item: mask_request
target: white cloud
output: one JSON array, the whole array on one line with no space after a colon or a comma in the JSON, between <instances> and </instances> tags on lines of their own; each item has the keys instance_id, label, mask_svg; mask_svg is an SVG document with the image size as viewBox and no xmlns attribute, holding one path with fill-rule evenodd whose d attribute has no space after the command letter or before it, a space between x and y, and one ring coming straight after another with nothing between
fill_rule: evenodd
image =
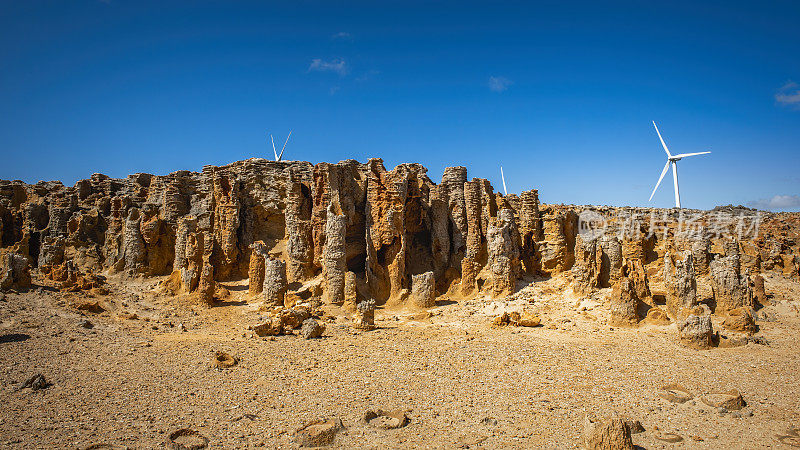
<instances>
[{"instance_id":1,"label":"white cloud","mask_svg":"<svg viewBox=\"0 0 800 450\"><path fill-rule=\"evenodd\" d=\"M776 195L769 199L761 199L749 202L748 205L753 208L764 210L779 210L800 209L800 195Z\"/></svg>"},{"instance_id":2,"label":"white cloud","mask_svg":"<svg viewBox=\"0 0 800 450\"><path fill-rule=\"evenodd\" d=\"M333 72L338 74L341 76L345 76L349 72L349 68L344 60L340 58L335 58L329 61L325 61L318 58L317 59L313 59L308 69L309 72L313 71L326 72Z\"/></svg>"},{"instance_id":3,"label":"white cloud","mask_svg":"<svg viewBox=\"0 0 800 450\"><path fill-rule=\"evenodd\" d=\"M490 76L489 79L488 85L491 91L496 92L503 92L507 90L509 86L513 84L511 80L501 76Z\"/></svg>"},{"instance_id":4,"label":"white cloud","mask_svg":"<svg viewBox=\"0 0 800 450\"><path fill-rule=\"evenodd\" d=\"M332 95L336 94L340 89L340 87L338 86L334 86L329 89L329 94Z\"/></svg>"},{"instance_id":5,"label":"white cloud","mask_svg":"<svg viewBox=\"0 0 800 450\"><path fill-rule=\"evenodd\" d=\"M792 81L789 81L781 87L775 95L775 100L781 105L793 107L800 107L800 85Z\"/></svg>"},{"instance_id":6,"label":"white cloud","mask_svg":"<svg viewBox=\"0 0 800 450\"><path fill-rule=\"evenodd\" d=\"M353 37L351 33L341 31L343 32L334 33L331 37L331 39L336 40L350 41L354 38Z\"/></svg>"}]
</instances>

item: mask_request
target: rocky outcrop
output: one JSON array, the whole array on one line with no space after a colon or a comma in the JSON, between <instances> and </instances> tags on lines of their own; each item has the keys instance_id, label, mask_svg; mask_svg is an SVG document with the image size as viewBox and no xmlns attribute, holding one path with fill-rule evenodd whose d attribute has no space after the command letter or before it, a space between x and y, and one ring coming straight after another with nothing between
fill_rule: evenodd
<instances>
[{"instance_id":1,"label":"rocky outcrop","mask_svg":"<svg viewBox=\"0 0 800 450\"><path fill-rule=\"evenodd\" d=\"M575 245L574 254L575 262L571 270L573 275L574 282L573 289L580 294L587 294L591 292L595 289L601 287L600 279L602 262L602 251L598 249L598 238L585 240L583 235L578 234L575 239Z\"/></svg>"},{"instance_id":2,"label":"rocky outcrop","mask_svg":"<svg viewBox=\"0 0 800 450\"><path fill-rule=\"evenodd\" d=\"M276 306L284 306L285 294L288 288L287 277L287 266L285 262L270 255L265 256L265 274L263 286L264 301L263 302L263 308L270 308Z\"/></svg>"},{"instance_id":3,"label":"rocky outcrop","mask_svg":"<svg viewBox=\"0 0 800 450\"><path fill-rule=\"evenodd\" d=\"M515 285L521 271L520 264L520 252L518 247L519 237L514 220L513 210L503 208L499 213L497 220L488 226L487 233L488 266L490 274L490 294L495 297L507 296L515 291Z\"/></svg>"},{"instance_id":4,"label":"rocky outcrop","mask_svg":"<svg viewBox=\"0 0 800 450\"><path fill-rule=\"evenodd\" d=\"M706 315L699 316L691 314L684 319L678 322L678 327L680 342L685 346L699 350L711 348L714 344L714 336L712 324L710 316Z\"/></svg>"},{"instance_id":5,"label":"rocky outcrop","mask_svg":"<svg viewBox=\"0 0 800 450\"><path fill-rule=\"evenodd\" d=\"M691 251L695 265L696 273L699 275L704 275L708 273L710 261L711 261L710 246L710 242L706 237L693 241L691 247Z\"/></svg>"},{"instance_id":6,"label":"rocky outcrop","mask_svg":"<svg viewBox=\"0 0 800 450\"><path fill-rule=\"evenodd\" d=\"M287 278L290 283L302 282L310 278L313 274L314 270L313 266L314 244L312 237L311 206L311 201L309 197L309 190L306 185L298 180L299 176L290 169L286 185L285 231Z\"/></svg>"},{"instance_id":7,"label":"rocky outcrop","mask_svg":"<svg viewBox=\"0 0 800 450\"><path fill-rule=\"evenodd\" d=\"M335 304L342 304L344 300L346 264L346 251L345 242L347 217L337 211L338 206L335 208L332 201L327 211L326 240L323 258L324 264L324 271L327 285L325 291L327 295L327 302Z\"/></svg>"},{"instance_id":8,"label":"rocky outcrop","mask_svg":"<svg viewBox=\"0 0 800 450\"><path fill-rule=\"evenodd\" d=\"M249 294L254 295L262 293L263 291L265 275L265 259L268 254L265 244L261 241L257 241L250 245L252 251L251 252L248 273L249 284L248 289Z\"/></svg>"},{"instance_id":9,"label":"rocky outcrop","mask_svg":"<svg viewBox=\"0 0 800 450\"><path fill-rule=\"evenodd\" d=\"M600 285L604 287L614 286L623 275L623 266L624 262L622 250L622 245L619 239L615 235L604 234L601 239L600 246L602 253L602 261L600 273Z\"/></svg>"},{"instance_id":10,"label":"rocky outcrop","mask_svg":"<svg viewBox=\"0 0 800 450\"><path fill-rule=\"evenodd\" d=\"M356 308L356 311L353 317L353 327L358 330L367 331L375 329L374 317L375 305L374 300L366 300L359 303Z\"/></svg>"},{"instance_id":11,"label":"rocky outcrop","mask_svg":"<svg viewBox=\"0 0 800 450\"><path fill-rule=\"evenodd\" d=\"M638 259L626 260L622 269L623 279L628 278L633 285L633 291L637 299L652 306L651 292L649 287L649 283L647 273L641 260Z\"/></svg>"},{"instance_id":12,"label":"rocky outcrop","mask_svg":"<svg viewBox=\"0 0 800 450\"><path fill-rule=\"evenodd\" d=\"M461 266L461 291L462 295L471 295L477 290L477 276L480 270L481 263L485 257L485 248L483 244L481 225L481 194L479 182L475 180L464 183L464 195L466 211L467 229L465 254Z\"/></svg>"},{"instance_id":13,"label":"rocky outcrop","mask_svg":"<svg viewBox=\"0 0 800 450\"><path fill-rule=\"evenodd\" d=\"M587 417L584 422L583 439L583 448L587 450L633 450L634 448L632 441L630 428L628 423L625 419L618 417L611 417L600 420L594 419Z\"/></svg>"},{"instance_id":14,"label":"rocky outcrop","mask_svg":"<svg viewBox=\"0 0 800 450\"><path fill-rule=\"evenodd\" d=\"M758 331L758 327L755 322L752 312L749 308L738 308L728 311L727 310L727 315L722 324L723 328L733 331L735 331L752 335Z\"/></svg>"},{"instance_id":15,"label":"rocky outcrop","mask_svg":"<svg viewBox=\"0 0 800 450\"><path fill-rule=\"evenodd\" d=\"M613 326L635 326L639 320L637 312L639 299L636 294L634 283L629 278L622 278L615 286L612 291L610 309L611 315L609 324Z\"/></svg>"},{"instance_id":16,"label":"rocky outcrop","mask_svg":"<svg viewBox=\"0 0 800 450\"><path fill-rule=\"evenodd\" d=\"M178 171L167 175L134 174L119 180L98 173L69 187L57 182L26 183L0 180L0 252L15 253L28 260L34 278L41 267L56 267L68 260L79 273L101 273L109 270L137 276L171 275L170 291L207 305L214 301L217 282L250 278L250 293L258 295L267 270L261 245L284 263L289 302L318 299L355 306L361 299L375 299L378 304L414 302L414 277L433 272L435 292L450 296L507 296L521 277L554 276L572 269L578 293L616 286L627 277L637 300L652 303L647 277L661 271L665 252L691 251L697 276L702 276L717 252L718 263L739 254L738 283L725 266L714 271L720 311L748 304L740 286L757 282L756 273L763 270L783 276L798 277L797 243L792 230L799 226L792 215L766 215L762 234L739 243L703 231L696 236L677 231L678 211L639 208L583 207L541 204L536 189L506 196L495 192L486 179L468 179L466 167L447 167L438 185L428 178L426 169L418 164L402 164L388 171L379 158L364 163L348 160L334 164L252 159L221 166L205 166L201 172ZM578 213L590 208L610 218L620 214L632 219L610 219L609 231L592 244L577 238ZM685 276L665 276L665 285L673 287L672 304L692 305L690 283L672 281ZM698 222L725 219L729 231L734 229L736 216L725 212L705 214ZM655 212L664 224L639 219ZM751 280L743 280L745 270L751 270Z\"/></svg>"},{"instance_id":17,"label":"rocky outcrop","mask_svg":"<svg viewBox=\"0 0 800 450\"><path fill-rule=\"evenodd\" d=\"M697 288L694 270L694 266L692 253L687 251L673 259L669 253L664 256L664 279L667 290L666 297L666 303L667 311L674 320L684 316L686 311L697 305Z\"/></svg>"},{"instance_id":18,"label":"rocky outcrop","mask_svg":"<svg viewBox=\"0 0 800 450\"><path fill-rule=\"evenodd\" d=\"M146 254L145 243L142 237L141 230L141 216L139 210L134 208L130 210L125 222L122 247L122 258L120 261L124 269L130 273L144 272L146 268L145 262Z\"/></svg>"},{"instance_id":19,"label":"rocky outcrop","mask_svg":"<svg viewBox=\"0 0 800 450\"><path fill-rule=\"evenodd\" d=\"M0 267L0 290L16 289L21 290L28 290L32 285L29 262L27 258L17 253L9 252L2 256L2 264Z\"/></svg>"},{"instance_id":20,"label":"rocky outcrop","mask_svg":"<svg viewBox=\"0 0 800 450\"><path fill-rule=\"evenodd\" d=\"M435 306L435 301L436 293L434 273L433 270L422 274L414 275L412 277L412 294L415 306L422 308L430 308Z\"/></svg>"},{"instance_id":21,"label":"rocky outcrop","mask_svg":"<svg viewBox=\"0 0 800 450\"><path fill-rule=\"evenodd\" d=\"M740 261L738 253L715 259L710 265L709 270L714 297L716 304L715 313L724 313L742 307L749 308L753 308L753 293L750 286L750 280L748 276L740 274Z\"/></svg>"}]
</instances>

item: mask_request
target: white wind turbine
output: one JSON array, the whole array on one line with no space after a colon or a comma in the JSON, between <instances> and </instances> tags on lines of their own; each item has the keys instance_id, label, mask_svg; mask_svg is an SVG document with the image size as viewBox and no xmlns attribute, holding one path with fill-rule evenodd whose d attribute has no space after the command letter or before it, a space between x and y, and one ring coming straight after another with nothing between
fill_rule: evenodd
<instances>
[{"instance_id":1,"label":"white wind turbine","mask_svg":"<svg viewBox=\"0 0 800 450\"><path fill-rule=\"evenodd\" d=\"M508 196L507 192L505 180L502 166L500 167L502 182L504 190L504 196Z\"/></svg>"},{"instance_id":2,"label":"white wind turbine","mask_svg":"<svg viewBox=\"0 0 800 450\"><path fill-rule=\"evenodd\" d=\"M677 169L677 161L678 161L685 157L707 154L712 153L709 151L705 152L689 153L675 155L673 156L669 151L654 121L653 123L662 145L668 157L668 159L657 182L649 200L652 200L653 196L655 193L671 164L672 168L674 185L675 201L677 209L681 207L679 189Z\"/></svg>"},{"instance_id":3,"label":"white wind turbine","mask_svg":"<svg viewBox=\"0 0 800 450\"><path fill-rule=\"evenodd\" d=\"M280 153L280 155L277 153L273 138L271 134L270 135L269 134L272 145L275 158L275 161L281 161L286 145L288 142L289 138L291 135L292 131L290 130L289 134Z\"/></svg>"}]
</instances>

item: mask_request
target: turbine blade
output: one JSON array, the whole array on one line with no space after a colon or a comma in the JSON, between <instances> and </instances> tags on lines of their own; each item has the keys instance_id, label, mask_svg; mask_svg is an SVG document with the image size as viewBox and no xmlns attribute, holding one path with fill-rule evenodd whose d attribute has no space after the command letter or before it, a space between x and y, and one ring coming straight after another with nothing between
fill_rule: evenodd
<instances>
[{"instance_id":1,"label":"turbine blade","mask_svg":"<svg viewBox=\"0 0 800 450\"><path fill-rule=\"evenodd\" d=\"M275 161L278 161L278 157L276 149L274 144L274 140L271 134L270 135L270 139L272 143L273 150L275 157Z\"/></svg>"},{"instance_id":2,"label":"turbine blade","mask_svg":"<svg viewBox=\"0 0 800 450\"><path fill-rule=\"evenodd\" d=\"M284 152L286 146L291 135L292 131L290 129L290 131L289 135L288 135L281 152L279 156L278 157L278 161L280 161Z\"/></svg>"},{"instance_id":3,"label":"turbine blade","mask_svg":"<svg viewBox=\"0 0 800 450\"><path fill-rule=\"evenodd\" d=\"M501 172L501 176L504 190L504 195L507 196L507 192L505 180L502 165L500 168Z\"/></svg>"},{"instance_id":4,"label":"turbine blade","mask_svg":"<svg viewBox=\"0 0 800 450\"><path fill-rule=\"evenodd\" d=\"M674 158L680 158L698 155L709 154L712 152L708 151L706 152L702 152L690 153L675 155Z\"/></svg>"},{"instance_id":5,"label":"turbine blade","mask_svg":"<svg viewBox=\"0 0 800 450\"><path fill-rule=\"evenodd\" d=\"M672 157L672 156L669 151L657 127L655 122L653 120L653 123L654 127L657 132L659 138L666 153L668 157Z\"/></svg>"},{"instance_id":6,"label":"turbine blade","mask_svg":"<svg viewBox=\"0 0 800 450\"><path fill-rule=\"evenodd\" d=\"M664 177L669 168L670 161L668 160L664 167L652 193L651 194L649 201L651 201L656 191Z\"/></svg>"}]
</instances>

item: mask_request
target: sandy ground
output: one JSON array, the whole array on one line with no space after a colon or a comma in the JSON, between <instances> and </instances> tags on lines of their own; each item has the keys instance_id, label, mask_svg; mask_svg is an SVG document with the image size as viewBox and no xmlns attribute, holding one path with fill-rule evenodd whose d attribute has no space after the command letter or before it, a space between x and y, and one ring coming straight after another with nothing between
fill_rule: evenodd
<instances>
[{"instance_id":1,"label":"sandy ground","mask_svg":"<svg viewBox=\"0 0 800 450\"><path fill-rule=\"evenodd\" d=\"M347 429L338 434L334 445L347 448L567 448L580 447L584 416L619 413L640 421L647 431L633 435L633 443L644 448L790 448L775 437L800 424L800 316L800 284L769 276L766 283L775 303L758 312L771 320L758 322L767 345L751 343L741 347L696 351L679 346L674 325L620 329L607 326L608 308L587 301L580 307L561 278L532 283L506 303L484 299L456 302L442 299L432 312L377 310L378 329L368 332L351 331L347 316L332 306L326 315L327 330L322 339L305 340L298 336L257 338L247 327L258 322L257 304L247 302L246 285L230 285L231 299L207 311L181 306L179 300L154 294L157 281L110 279L111 295L100 299L109 311L100 314L82 313L70 307L71 296L43 289L23 294L8 293L0 304L0 448L83 448L99 443L130 448L161 447L171 432L188 426L209 439L209 448L295 448L294 431L316 418L338 417ZM543 328L490 327L491 313L522 305L540 312ZM366 409L407 410L410 425L394 430L375 429L361 421ZM748 405L743 411L722 413L698 400L709 391L739 389ZM659 398L660 387L674 382L683 385L698 398L682 405ZM211 364L215 351L225 351L241 359L235 367L219 370ZM39 372L53 385L36 391L16 387ZM684 441L672 444L657 439L663 433L677 433ZM80 324L86 318L95 326L89 330Z\"/></svg>"}]
</instances>

